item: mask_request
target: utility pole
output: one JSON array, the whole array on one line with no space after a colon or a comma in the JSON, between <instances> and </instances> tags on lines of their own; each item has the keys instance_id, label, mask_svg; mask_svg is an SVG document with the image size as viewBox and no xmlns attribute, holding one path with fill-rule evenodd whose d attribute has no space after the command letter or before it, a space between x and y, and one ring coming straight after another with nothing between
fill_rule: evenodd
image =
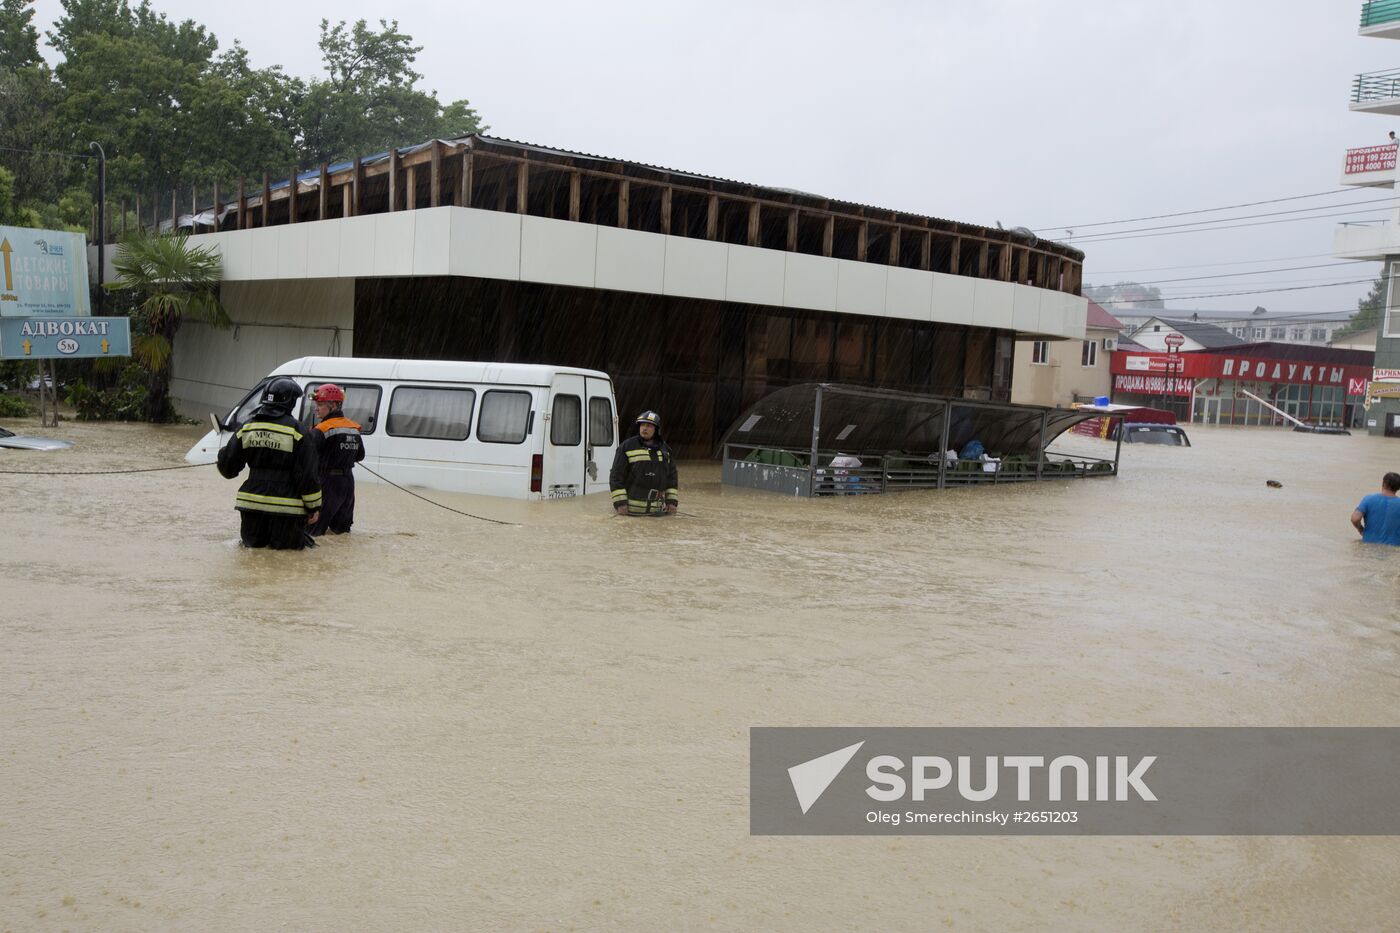
<instances>
[{"instance_id":1,"label":"utility pole","mask_svg":"<svg viewBox=\"0 0 1400 933\"><path fill-rule=\"evenodd\" d=\"M98 228L97 233L98 245L97 292L98 314L102 315L105 311L105 290L104 286L105 266L105 238L106 232L105 209L105 150L95 141L90 143L90 149L96 149L98 156Z\"/></svg>"}]
</instances>

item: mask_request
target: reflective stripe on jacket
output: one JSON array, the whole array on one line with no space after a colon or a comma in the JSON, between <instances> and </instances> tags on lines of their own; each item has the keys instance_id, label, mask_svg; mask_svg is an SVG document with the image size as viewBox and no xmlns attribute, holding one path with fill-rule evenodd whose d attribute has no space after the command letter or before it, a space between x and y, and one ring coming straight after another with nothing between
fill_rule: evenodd
<instances>
[{"instance_id":1,"label":"reflective stripe on jacket","mask_svg":"<svg viewBox=\"0 0 1400 933\"><path fill-rule=\"evenodd\" d=\"M349 474L354 464L363 460L365 455L359 424L347 418L337 409L315 427L320 468L323 472L331 470Z\"/></svg>"},{"instance_id":2,"label":"reflective stripe on jacket","mask_svg":"<svg viewBox=\"0 0 1400 933\"><path fill-rule=\"evenodd\" d=\"M258 410L250 421L241 426L219 452L217 464L220 474L233 479L247 466L250 472L236 495L235 509L293 516L301 516L320 510L322 501L314 443L302 433L297 422L287 413Z\"/></svg>"},{"instance_id":3,"label":"reflective stripe on jacket","mask_svg":"<svg viewBox=\"0 0 1400 933\"><path fill-rule=\"evenodd\" d=\"M667 504L678 505L678 476L673 456L668 446L659 440L654 446L647 446L638 435L623 442L618 448L610 474L610 486L613 505L626 504L630 515L642 515L664 512Z\"/></svg>"}]
</instances>

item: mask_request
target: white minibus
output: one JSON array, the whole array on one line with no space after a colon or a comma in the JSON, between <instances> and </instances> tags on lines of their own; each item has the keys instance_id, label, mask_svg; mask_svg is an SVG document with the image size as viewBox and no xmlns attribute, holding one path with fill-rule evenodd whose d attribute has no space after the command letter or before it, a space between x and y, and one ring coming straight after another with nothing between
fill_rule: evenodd
<instances>
[{"instance_id":1,"label":"white minibus","mask_svg":"<svg viewBox=\"0 0 1400 933\"><path fill-rule=\"evenodd\" d=\"M366 452L364 464L393 483L447 491L533 500L571 497L608 491L608 475L619 440L614 393L610 378L603 372L562 366L481 362L307 357L284 363L262 380L191 449L185 459L192 463L213 462L220 447L257 407L264 385L275 376L290 376L302 386L305 394L296 413L308 430L316 421L310 393L321 384L334 383L346 391L345 416L360 424ZM358 481L377 481L365 470L355 470Z\"/></svg>"}]
</instances>

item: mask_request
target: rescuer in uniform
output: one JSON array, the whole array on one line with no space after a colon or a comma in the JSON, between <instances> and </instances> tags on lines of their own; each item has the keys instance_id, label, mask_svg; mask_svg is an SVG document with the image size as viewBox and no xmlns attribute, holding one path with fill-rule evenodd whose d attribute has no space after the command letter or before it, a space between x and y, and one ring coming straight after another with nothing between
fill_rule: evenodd
<instances>
[{"instance_id":1,"label":"rescuer in uniform","mask_svg":"<svg viewBox=\"0 0 1400 933\"><path fill-rule=\"evenodd\" d=\"M636 420L637 433L622 443L617 450L610 474L610 487L614 508L619 515L655 515L676 513L678 506L678 477L673 455L661 436L660 417L655 411L644 411Z\"/></svg>"},{"instance_id":2,"label":"rescuer in uniform","mask_svg":"<svg viewBox=\"0 0 1400 933\"><path fill-rule=\"evenodd\" d=\"M348 533L353 523L355 500L353 466L364 459L365 451L358 424L344 416L343 409L346 394L338 385L327 383L316 388L312 395L318 420L315 429L319 460L323 502L319 519L310 530L313 536Z\"/></svg>"},{"instance_id":3,"label":"rescuer in uniform","mask_svg":"<svg viewBox=\"0 0 1400 933\"><path fill-rule=\"evenodd\" d=\"M309 527L317 520L322 501L314 439L304 434L291 412L303 389L289 377L276 377L266 386L257 409L219 452L216 466L223 477L233 479L248 465L250 473L237 492L235 507L241 514L240 536L245 547L301 550L307 544Z\"/></svg>"}]
</instances>

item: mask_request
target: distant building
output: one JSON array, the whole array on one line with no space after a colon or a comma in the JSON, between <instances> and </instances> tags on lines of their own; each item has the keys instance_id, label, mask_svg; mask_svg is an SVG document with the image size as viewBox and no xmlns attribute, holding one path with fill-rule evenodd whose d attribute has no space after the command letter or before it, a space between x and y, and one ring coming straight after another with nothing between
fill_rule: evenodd
<instances>
[{"instance_id":1,"label":"distant building","mask_svg":"<svg viewBox=\"0 0 1400 933\"><path fill-rule=\"evenodd\" d=\"M1175 412L1178 418L1198 423L1245 425L1286 425L1286 420L1268 407L1277 408L1300 420L1314 424L1359 426L1365 418L1365 392L1374 357L1372 351L1291 345L1283 343L1263 342L1170 354L1153 350L1142 352L1122 350L1112 355L1113 402L1166 408Z\"/></svg>"},{"instance_id":2,"label":"distant building","mask_svg":"<svg viewBox=\"0 0 1400 933\"><path fill-rule=\"evenodd\" d=\"M1088 301L1084 340L1017 339L1012 384L1012 402L1066 407L1071 403L1109 395L1111 388L1110 356L1118 347L1122 323L1095 302Z\"/></svg>"},{"instance_id":3,"label":"distant building","mask_svg":"<svg viewBox=\"0 0 1400 933\"><path fill-rule=\"evenodd\" d=\"M1174 320L1204 323L1220 328L1244 342L1263 341L1326 347L1334 333L1348 324L1353 311L1311 313L1289 312L1272 312L1257 308L1254 312L1168 309L1154 310L1133 309L1122 311L1115 308L1112 313L1132 332L1154 317Z\"/></svg>"},{"instance_id":4,"label":"distant building","mask_svg":"<svg viewBox=\"0 0 1400 933\"><path fill-rule=\"evenodd\" d=\"M1129 335L1135 342L1154 351L1167 351L1165 340L1168 335L1175 333L1183 337L1184 341L1180 346L1180 352L1228 348L1248 342L1215 325L1198 321L1171 319L1153 316L1148 318Z\"/></svg>"}]
</instances>

